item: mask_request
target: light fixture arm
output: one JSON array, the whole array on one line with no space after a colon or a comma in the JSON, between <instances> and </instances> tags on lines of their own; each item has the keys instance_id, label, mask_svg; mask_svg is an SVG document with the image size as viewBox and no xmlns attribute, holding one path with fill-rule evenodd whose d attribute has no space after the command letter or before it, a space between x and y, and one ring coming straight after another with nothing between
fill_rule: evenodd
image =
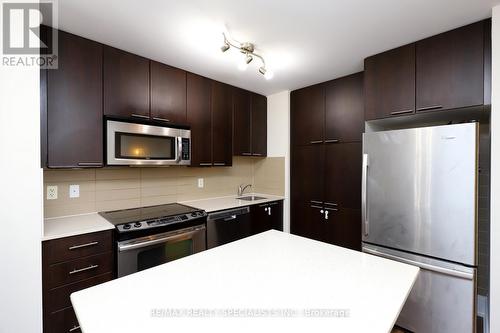
<instances>
[{"instance_id":1,"label":"light fixture arm","mask_svg":"<svg viewBox=\"0 0 500 333\"><path fill-rule=\"evenodd\" d=\"M266 68L266 64L264 58L260 55L254 52L254 45L250 43L246 43L244 44L237 41L233 42L228 39L225 33L222 33L224 38L224 43L225 43L239 50L243 53L248 55L249 54L258 58L261 60L263 69L264 68ZM248 45L244 48L243 45ZM238 43L239 45L235 44Z\"/></svg>"}]
</instances>

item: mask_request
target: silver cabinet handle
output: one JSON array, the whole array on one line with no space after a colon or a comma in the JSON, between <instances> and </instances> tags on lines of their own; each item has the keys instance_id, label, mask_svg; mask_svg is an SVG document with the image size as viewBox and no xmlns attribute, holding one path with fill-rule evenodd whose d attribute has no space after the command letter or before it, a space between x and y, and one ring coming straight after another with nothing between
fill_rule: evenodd
<instances>
[{"instance_id":1,"label":"silver cabinet handle","mask_svg":"<svg viewBox=\"0 0 500 333\"><path fill-rule=\"evenodd\" d=\"M329 211L333 211L334 212L338 211L338 208L333 208L325 207L325 210Z\"/></svg>"},{"instance_id":2,"label":"silver cabinet handle","mask_svg":"<svg viewBox=\"0 0 500 333\"><path fill-rule=\"evenodd\" d=\"M338 139L329 139L331 140L326 140L323 142L328 143L338 143L341 141Z\"/></svg>"},{"instance_id":3,"label":"silver cabinet handle","mask_svg":"<svg viewBox=\"0 0 500 333\"><path fill-rule=\"evenodd\" d=\"M324 215L325 213L325 220L328 220L328 215L329 211L327 210L326 209Z\"/></svg>"},{"instance_id":4,"label":"silver cabinet handle","mask_svg":"<svg viewBox=\"0 0 500 333\"><path fill-rule=\"evenodd\" d=\"M259 153L252 153L252 156L263 156L263 154Z\"/></svg>"},{"instance_id":5,"label":"silver cabinet handle","mask_svg":"<svg viewBox=\"0 0 500 333\"><path fill-rule=\"evenodd\" d=\"M101 162L78 162L78 166L101 166L104 164Z\"/></svg>"},{"instance_id":6,"label":"silver cabinet handle","mask_svg":"<svg viewBox=\"0 0 500 333\"><path fill-rule=\"evenodd\" d=\"M235 215L231 215L230 217L224 218L224 221L229 221L234 220L238 217Z\"/></svg>"},{"instance_id":7,"label":"silver cabinet handle","mask_svg":"<svg viewBox=\"0 0 500 333\"><path fill-rule=\"evenodd\" d=\"M413 109L405 109L407 110L395 111L394 111L389 114L394 115L403 114L415 112L414 111Z\"/></svg>"},{"instance_id":8,"label":"silver cabinet handle","mask_svg":"<svg viewBox=\"0 0 500 333\"><path fill-rule=\"evenodd\" d=\"M323 204L323 202L314 200L310 200L310 203L315 204L321 204L319 205Z\"/></svg>"},{"instance_id":9,"label":"silver cabinet handle","mask_svg":"<svg viewBox=\"0 0 500 333\"><path fill-rule=\"evenodd\" d=\"M74 269L74 270L69 272L70 275L86 271L95 269L99 267L99 265L91 265L89 266L84 268L78 269Z\"/></svg>"},{"instance_id":10,"label":"silver cabinet handle","mask_svg":"<svg viewBox=\"0 0 500 333\"><path fill-rule=\"evenodd\" d=\"M270 217L272 213L271 212L271 207L268 207L268 214Z\"/></svg>"},{"instance_id":11,"label":"silver cabinet handle","mask_svg":"<svg viewBox=\"0 0 500 333\"><path fill-rule=\"evenodd\" d=\"M315 205L312 205L309 207L313 208L322 209L323 207ZM323 213L322 210L321 213Z\"/></svg>"},{"instance_id":12,"label":"silver cabinet handle","mask_svg":"<svg viewBox=\"0 0 500 333\"><path fill-rule=\"evenodd\" d=\"M253 154L249 153L243 152L245 153L241 153L242 155L246 156L250 156Z\"/></svg>"},{"instance_id":13,"label":"silver cabinet handle","mask_svg":"<svg viewBox=\"0 0 500 333\"><path fill-rule=\"evenodd\" d=\"M145 115L135 114L131 114L132 117L140 118L145 119L149 119L150 117Z\"/></svg>"},{"instance_id":14,"label":"silver cabinet handle","mask_svg":"<svg viewBox=\"0 0 500 333\"><path fill-rule=\"evenodd\" d=\"M324 204L326 205L333 206L338 206L338 204L336 203L325 202Z\"/></svg>"},{"instance_id":15,"label":"silver cabinet handle","mask_svg":"<svg viewBox=\"0 0 500 333\"><path fill-rule=\"evenodd\" d=\"M76 326L76 324L73 328L69 329L68 333L69 332L73 332L81 328L79 327L81 326Z\"/></svg>"},{"instance_id":16,"label":"silver cabinet handle","mask_svg":"<svg viewBox=\"0 0 500 333\"><path fill-rule=\"evenodd\" d=\"M425 107L417 108L417 111L422 111L429 110L440 109L444 107L441 105L432 105L434 106L429 106Z\"/></svg>"},{"instance_id":17,"label":"silver cabinet handle","mask_svg":"<svg viewBox=\"0 0 500 333\"><path fill-rule=\"evenodd\" d=\"M324 214L324 210L322 208L320 211L321 214Z\"/></svg>"},{"instance_id":18,"label":"silver cabinet handle","mask_svg":"<svg viewBox=\"0 0 500 333\"><path fill-rule=\"evenodd\" d=\"M166 122L170 122L170 120L168 119L157 117L153 117L153 120L161 121Z\"/></svg>"},{"instance_id":19,"label":"silver cabinet handle","mask_svg":"<svg viewBox=\"0 0 500 333\"><path fill-rule=\"evenodd\" d=\"M86 247L93 246L98 244L100 243L96 241L92 241L94 242L91 242L79 245L75 245L68 248L69 250L73 250Z\"/></svg>"},{"instance_id":20,"label":"silver cabinet handle","mask_svg":"<svg viewBox=\"0 0 500 333\"><path fill-rule=\"evenodd\" d=\"M226 163L224 163L214 162L213 165L216 166L226 166Z\"/></svg>"},{"instance_id":21,"label":"silver cabinet handle","mask_svg":"<svg viewBox=\"0 0 500 333\"><path fill-rule=\"evenodd\" d=\"M323 143L323 140L313 140L315 141L310 141L311 144L318 144Z\"/></svg>"},{"instance_id":22,"label":"silver cabinet handle","mask_svg":"<svg viewBox=\"0 0 500 333\"><path fill-rule=\"evenodd\" d=\"M364 236L368 236L369 234L369 226L367 210L367 183L368 161L368 154L363 154L362 171L362 187L361 191L362 217L362 222L364 226Z\"/></svg>"},{"instance_id":23,"label":"silver cabinet handle","mask_svg":"<svg viewBox=\"0 0 500 333\"><path fill-rule=\"evenodd\" d=\"M212 163L199 163L200 166L212 166Z\"/></svg>"}]
</instances>

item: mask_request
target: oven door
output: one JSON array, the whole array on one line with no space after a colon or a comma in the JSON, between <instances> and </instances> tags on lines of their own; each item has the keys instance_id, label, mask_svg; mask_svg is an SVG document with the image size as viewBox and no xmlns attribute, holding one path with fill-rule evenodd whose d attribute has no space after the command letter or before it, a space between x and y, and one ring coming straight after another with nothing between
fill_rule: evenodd
<instances>
[{"instance_id":1,"label":"oven door","mask_svg":"<svg viewBox=\"0 0 500 333\"><path fill-rule=\"evenodd\" d=\"M190 165L189 147L190 141L190 130L142 124L108 120L107 123L107 165L136 165L140 166L147 165Z\"/></svg>"},{"instance_id":2,"label":"oven door","mask_svg":"<svg viewBox=\"0 0 500 333\"><path fill-rule=\"evenodd\" d=\"M118 242L117 251L117 271L118 277L120 277L153 267L159 265L202 251L206 249L206 238L204 225L197 226L169 232Z\"/></svg>"}]
</instances>

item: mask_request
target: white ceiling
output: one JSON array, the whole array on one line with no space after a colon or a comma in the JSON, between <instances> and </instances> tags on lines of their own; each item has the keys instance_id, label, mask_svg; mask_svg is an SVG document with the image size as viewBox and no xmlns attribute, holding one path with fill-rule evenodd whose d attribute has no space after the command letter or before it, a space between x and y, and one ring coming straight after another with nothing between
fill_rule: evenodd
<instances>
[{"instance_id":1,"label":"white ceiling","mask_svg":"<svg viewBox=\"0 0 500 333\"><path fill-rule=\"evenodd\" d=\"M370 55L492 16L491 9L499 0L245 0L59 0L59 28L85 37L224 82L267 95L286 90L291 90L331 79L362 70L363 59ZM235 52L221 53L222 35L224 28L237 40L255 42L258 50L265 58L269 69L275 73L273 80L265 80L257 71L258 66L254 60L246 71L239 71L236 64L243 57Z\"/></svg>"}]
</instances>

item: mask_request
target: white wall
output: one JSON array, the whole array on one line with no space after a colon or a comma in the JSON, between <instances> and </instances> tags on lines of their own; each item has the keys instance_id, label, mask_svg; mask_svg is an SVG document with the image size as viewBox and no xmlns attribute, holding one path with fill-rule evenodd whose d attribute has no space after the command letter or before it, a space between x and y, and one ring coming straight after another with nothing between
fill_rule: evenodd
<instances>
[{"instance_id":1,"label":"white wall","mask_svg":"<svg viewBox=\"0 0 500 333\"><path fill-rule=\"evenodd\" d=\"M284 232L290 232L290 146L290 91L284 91L268 96L267 97L268 108L267 123L268 124L267 131L267 152L269 157L285 157L285 196L286 198L284 202Z\"/></svg>"},{"instance_id":2,"label":"white wall","mask_svg":"<svg viewBox=\"0 0 500 333\"><path fill-rule=\"evenodd\" d=\"M42 295L41 248L42 222L42 171L40 167L40 137L39 68L6 68L0 66L0 174L1 179L0 204L0 329L1 333L23 332L36 333L41 332L41 299Z\"/></svg>"},{"instance_id":3,"label":"white wall","mask_svg":"<svg viewBox=\"0 0 500 333\"><path fill-rule=\"evenodd\" d=\"M490 267L490 329L492 333L500 333L500 5L493 8L492 15L492 99L491 122L491 223Z\"/></svg>"}]
</instances>

